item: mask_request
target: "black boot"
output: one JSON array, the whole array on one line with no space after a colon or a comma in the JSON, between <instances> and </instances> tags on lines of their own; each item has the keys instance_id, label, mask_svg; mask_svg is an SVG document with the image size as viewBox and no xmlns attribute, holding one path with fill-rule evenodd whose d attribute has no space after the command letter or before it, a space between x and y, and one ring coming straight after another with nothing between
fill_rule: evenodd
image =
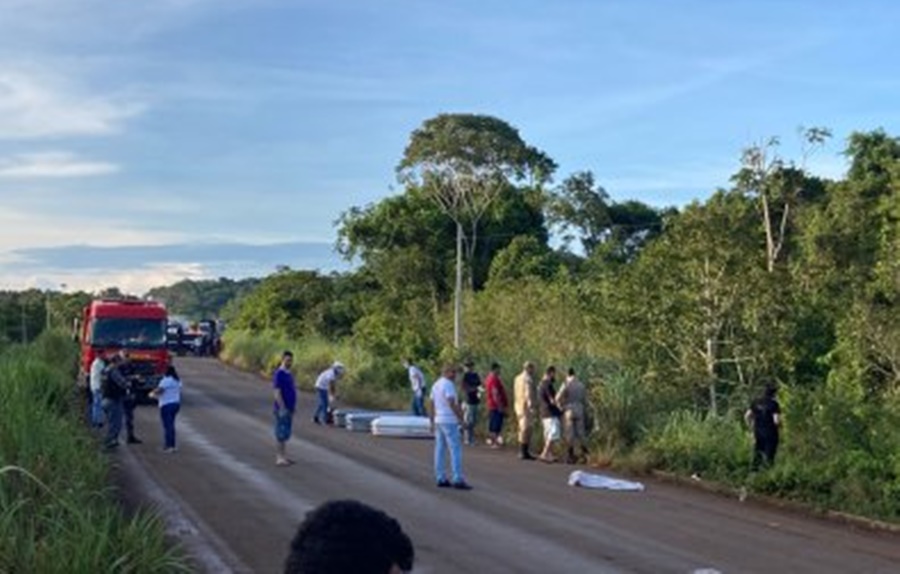
<instances>
[{"instance_id":1,"label":"black boot","mask_svg":"<svg viewBox=\"0 0 900 574\"><path fill-rule=\"evenodd\" d=\"M520 453L519 458L522 460L534 460L534 458L529 451L527 444L520 444Z\"/></svg>"},{"instance_id":2,"label":"black boot","mask_svg":"<svg viewBox=\"0 0 900 574\"><path fill-rule=\"evenodd\" d=\"M567 454L566 463L572 465L570 464L575 464L577 461L576 457L574 453L574 448L570 447L567 450Z\"/></svg>"},{"instance_id":3,"label":"black boot","mask_svg":"<svg viewBox=\"0 0 900 574\"><path fill-rule=\"evenodd\" d=\"M144 442L134 435L130 435L127 439L127 443L132 444L142 444L142 442Z\"/></svg>"}]
</instances>

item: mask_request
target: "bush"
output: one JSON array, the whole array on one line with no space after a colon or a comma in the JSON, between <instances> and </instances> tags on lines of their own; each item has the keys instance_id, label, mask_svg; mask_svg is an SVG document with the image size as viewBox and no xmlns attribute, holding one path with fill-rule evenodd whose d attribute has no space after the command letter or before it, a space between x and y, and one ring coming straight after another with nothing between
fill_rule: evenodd
<instances>
[{"instance_id":1,"label":"bush","mask_svg":"<svg viewBox=\"0 0 900 574\"><path fill-rule=\"evenodd\" d=\"M688 474L698 474L710 479L724 479L745 477L750 467L751 444L747 434L737 417L705 415L695 411L681 410L669 415L662 426L650 432L643 446L647 450L656 466Z\"/></svg>"}]
</instances>

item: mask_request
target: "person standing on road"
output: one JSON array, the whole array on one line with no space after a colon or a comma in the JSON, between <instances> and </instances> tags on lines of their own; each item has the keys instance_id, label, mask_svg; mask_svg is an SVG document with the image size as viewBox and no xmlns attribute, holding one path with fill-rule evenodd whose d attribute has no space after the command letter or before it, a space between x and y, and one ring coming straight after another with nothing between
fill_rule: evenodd
<instances>
[{"instance_id":1,"label":"person standing on road","mask_svg":"<svg viewBox=\"0 0 900 574\"><path fill-rule=\"evenodd\" d=\"M515 410L518 421L518 438L520 451L519 458L523 460L534 460L534 456L530 452L534 412L536 405L536 391L533 378L535 367L532 362L528 361L523 364L523 371L517 375L514 381L514 392Z\"/></svg>"},{"instance_id":2,"label":"person standing on road","mask_svg":"<svg viewBox=\"0 0 900 574\"><path fill-rule=\"evenodd\" d=\"M132 379L134 372L134 365L128 355L123 349L118 352L122 360L118 362L118 367L127 382L125 393L122 403L127 439L127 443L132 444L140 444L144 442L135 435L134 414L137 404L137 397L133 386Z\"/></svg>"},{"instance_id":3,"label":"person standing on road","mask_svg":"<svg viewBox=\"0 0 900 574\"><path fill-rule=\"evenodd\" d=\"M89 390L91 398L89 415L92 428L102 428L103 424L103 394L102 390L104 375L104 371L107 367L106 358L104 352L99 352L92 362L90 367L89 382Z\"/></svg>"},{"instance_id":4,"label":"person standing on road","mask_svg":"<svg viewBox=\"0 0 900 574\"><path fill-rule=\"evenodd\" d=\"M291 542L290 551L285 563L284 574L396 574L412 571L415 553L410 538L403 530L398 521L382 511L355 500L337 500L326 502L308 513L298 528Z\"/></svg>"},{"instance_id":5,"label":"person standing on road","mask_svg":"<svg viewBox=\"0 0 900 574\"><path fill-rule=\"evenodd\" d=\"M437 487L451 487L462 490L470 490L471 486L465 481L462 471L462 459L460 429L464 417L456 396L455 381L457 372L454 366L446 366L442 371L442 375L433 385L431 391L431 405L430 414L431 430L435 437L434 464ZM446 477L445 457L448 453L451 463L452 481Z\"/></svg>"},{"instance_id":6,"label":"person standing on road","mask_svg":"<svg viewBox=\"0 0 900 574\"><path fill-rule=\"evenodd\" d=\"M317 408L312 421L317 424L328 424L330 421L330 412L329 405L335 402L337 395L336 391L337 387L337 382L343 377L345 370L344 365L337 360L333 365L319 374L315 383L315 387L318 398L318 403Z\"/></svg>"},{"instance_id":7,"label":"person standing on road","mask_svg":"<svg viewBox=\"0 0 900 574\"><path fill-rule=\"evenodd\" d=\"M585 386L576 376L575 369L570 367L565 381L556 397L557 404L563 411L563 416L565 431L565 438L567 446L567 464L574 464L577 460L574 447L579 446L581 457L586 459L587 455L585 424L586 405L587 392Z\"/></svg>"},{"instance_id":8,"label":"person standing on road","mask_svg":"<svg viewBox=\"0 0 900 574\"><path fill-rule=\"evenodd\" d=\"M761 397L752 402L745 414L745 421L753 430L755 440L752 470L758 470L762 464L770 467L774 462L779 442L779 428L781 424L780 405L776 399L777 389L774 384L768 384Z\"/></svg>"},{"instance_id":9,"label":"person standing on road","mask_svg":"<svg viewBox=\"0 0 900 574\"><path fill-rule=\"evenodd\" d=\"M552 448L561 439L560 420L562 412L556 402L555 378L556 372L555 366L550 365L546 370L539 387L539 410L542 422L544 445L539 459L550 464L557 461Z\"/></svg>"},{"instance_id":10,"label":"person standing on road","mask_svg":"<svg viewBox=\"0 0 900 574\"><path fill-rule=\"evenodd\" d=\"M292 433L292 424L297 402L297 395L295 382L291 369L293 362L293 355L291 351L283 351L281 362L273 376L274 402L274 431L277 447L275 465L280 466L287 466L293 463L286 455L286 444Z\"/></svg>"},{"instance_id":11,"label":"person standing on road","mask_svg":"<svg viewBox=\"0 0 900 574\"><path fill-rule=\"evenodd\" d=\"M427 384L425 377L420 368L413 363L411 359L405 359L403 365L407 370L412 394L411 409L414 416L428 416L424 404L425 391Z\"/></svg>"},{"instance_id":12,"label":"person standing on road","mask_svg":"<svg viewBox=\"0 0 900 574\"><path fill-rule=\"evenodd\" d=\"M502 431L503 423L508 407L508 401L505 388L500 377L500 365L495 361L491 366L491 372L486 376L485 385L489 421L488 424L488 433L487 444L494 448L499 448L503 443Z\"/></svg>"},{"instance_id":13,"label":"person standing on road","mask_svg":"<svg viewBox=\"0 0 900 574\"><path fill-rule=\"evenodd\" d=\"M160 416L163 429L164 446L162 452L171 453L177 452L176 443L175 420L180 408L182 384L174 366L169 366L164 376L160 381L157 387L150 392L150 397L157 399L160 410Z\"/></svg>"},{"instance_id":14,"label":"person standing on road","mask_svg":"<svg viewBox=\"0 0 900 574\"><path fill-rule=\"evenodd\" d=\"M466 444L471 446L475 444L475 427L477 422L480 399L479 395L482 387L482 382L480 377L474 369L474 362L471 360L466 360L464 364L465 370L462 380L462 387L465 398L465 402L463 406L464 416L464 432Z\"/></svg>"},{"instance_id":15,"label":"person standing on road","mask_svg":"<svg viewBox=\"0 0 900 574\"><path fill-rule=\"evenodd\" d=\"M107 430L104 445L108 450L119 446L119 437L121 433L124 407L123 403L129 383L122 372L121 367L122 358L119 354L112 356L103 374L102 391L102 404L106 420Z\"/></svg>"}]
</instances>

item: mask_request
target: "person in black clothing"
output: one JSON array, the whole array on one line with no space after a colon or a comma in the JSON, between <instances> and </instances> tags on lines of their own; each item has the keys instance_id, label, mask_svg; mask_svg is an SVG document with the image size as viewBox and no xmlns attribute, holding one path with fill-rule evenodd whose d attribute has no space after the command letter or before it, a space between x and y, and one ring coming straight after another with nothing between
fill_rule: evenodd
<instances>
[{"instance_id":1,"label":"person in black clothing","mask_svg":"<svg viewBox=\"0 0 900 574\"><path fill-rule=\"evenodd\" d=\"M465 369L462 380L462 386L465 396L465 401L463 405L464 415L464 441L469 445L475 445L475 440L474 431L478 416L478 407L480 403L479 393L481 388L482 382L478 373L474 371L474 364L472 360L467 360L464 365Z\"/></svg>"},{"instance_id":2,"label":"person in black clothing","mask_svg":"<svg viewBox=\"0 0 900 574\"><path fill-rule=\"evenodd\" d=\"M770 383L765 389L763 396L753 401L745 414L745 420L753 429L755 441L752 469L757 471L763 463L768 466L774 463L779 441L779 428L781 423L780 412L780 406L775 397L778 389Z\"/></svg>"},{"instance_id":3,"label":"person in black clothing","mask_svg":"<svg viewBox=\"0 0 900 574\"><path fill-rule=\"evenodd\" d=\"M123 404L127 390L128 382L121 369L122 359L120 355L113 355L104 371L101 390L102 394L102 405L107 423L107 431L105 439L105 448L114 448L118 446L122 426Z\"/></svg>"},{"instance_id":4,"label":"person in black clothing","mask_svg":"<svg viewBox=\"0 0 900 574\"><path fill-rule=\"evenodd\" d=\"M539 459L545 462L551 463L557 460L553 453L553 447L561 439L561 427L560 420L562 413L556 401L555 378L556 371L555 366L550 365L546 370L538 390L539 399L538 408L542 421L544 440L544 446Z\"/></svg>"},{"instance_id":5,"label":"person in black clothing","mask_svg":"<svg viewBox=\"0 0 900 574\"><path fill-rule=\"evenodd\" d=\"M120 351L121 360L119 364L119 368L127 383L125 389L125 394L122 400L124 419L127 438L127 443L132 444L141 444L143 441L136 436L134 428L134 413L137 403L137 398L132 385L131 379L134 369L127 354Z\"/></svg>"},{"instance_id":6,"label":"person in black clothing","mask_svg":"<svg viewBox=\"0 0 900 574\"><path fill-rule=\"evenodd\" d=\"M328 501L308 513L298 529L291 543L284 570L284 574L391 574L412 571L414 557L414 549L411 541L397 520L382 511L355 500Z\"/></svg>"}]
</instances>

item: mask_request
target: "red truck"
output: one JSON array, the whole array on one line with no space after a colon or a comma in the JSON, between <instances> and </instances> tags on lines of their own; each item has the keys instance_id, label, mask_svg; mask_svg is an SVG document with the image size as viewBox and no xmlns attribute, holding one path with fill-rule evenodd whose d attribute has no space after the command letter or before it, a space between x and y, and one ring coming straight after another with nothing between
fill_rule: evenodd
<instances>
[{"instance_id":1,"label":"red truck","mask_svg":"<svg viewBox=\"0 0 900 574\"><path fill-rule=\"evenodd\" d=\"M145 398L148 392L155 387L164 374L171 361L166 339L168 316L166 308L162 303L137 299L124 298L93 300L83 311L81 323L81 373L88 378L91 364L100 352L111 354L121 350L126 351L130 359L127 374L139 399Z\"/></svg>"}]
</instances>

